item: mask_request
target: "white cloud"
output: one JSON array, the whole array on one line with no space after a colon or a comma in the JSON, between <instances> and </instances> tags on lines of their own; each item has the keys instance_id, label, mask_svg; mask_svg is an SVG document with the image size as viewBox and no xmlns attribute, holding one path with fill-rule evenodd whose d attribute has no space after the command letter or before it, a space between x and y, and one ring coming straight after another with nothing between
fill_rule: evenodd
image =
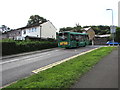
<instances>
[{"instance_id":1,"label":"white cloud","mask_svg":"<svg viewBox=\"0 0 120 90\"><path fill-rule=\"evenodd\" d=\"M37 14L46 18L47 19L48 19L55 25L57 29L64 27L71 26L75 26L76 23L78 23L81 25L110 25L111 23L111 13L110 11L106 11L106 8L112 8L114 11L114 24L117 25L117 17L118 9L117 11L118 5L118 1L120 0L2 0L0 3L2 3L0 6L0 12L1 10L0 19L0 25L4 24L10 27L11 28L18 28L26 25L30 15L34 15Z\"/></svg>"}]
</instances>

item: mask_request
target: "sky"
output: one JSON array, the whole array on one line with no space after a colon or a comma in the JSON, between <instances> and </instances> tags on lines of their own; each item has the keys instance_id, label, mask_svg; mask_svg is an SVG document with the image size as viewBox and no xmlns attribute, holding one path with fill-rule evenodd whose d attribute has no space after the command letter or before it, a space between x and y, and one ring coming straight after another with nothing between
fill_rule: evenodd
<instances>
[{"instance_id":1,"label":"sky","mask_svg":"<svg viewBox=\"0 0 120 90\"><path fill-rule=\"evenodd\" d=\"M59 30L59 28L68 27L73 27L77 24L78 24L82 26L91 25L111 25L112 23L112 11L107 11L108 8L113 9L114 25L118 26L118 3L120 0L0 0L0 25L5 25L11 28L12 29L14 29L26 26L27 23L30 16L33 15L38 15L43 17L52 22L55 27Z\"/></svg>"}]
</instances>

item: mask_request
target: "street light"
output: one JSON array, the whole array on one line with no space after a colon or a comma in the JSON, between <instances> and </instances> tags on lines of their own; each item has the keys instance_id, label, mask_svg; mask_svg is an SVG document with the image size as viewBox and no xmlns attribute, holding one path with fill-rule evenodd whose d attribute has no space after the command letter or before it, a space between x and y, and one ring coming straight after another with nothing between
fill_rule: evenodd
<instances>
[{"instance_id":1,"label":"street light","mask_svg":"<svg viewBox=\"0 0 120 90\"><path fill-rule=\"evenodd\" d=\"M105 9L107 10L111 10L112 12L112 23L111 30L112 28L111 32L113 36L113 47L114 45L114 37L113 26L113 9Z\"/></svg>"}]
</instances>

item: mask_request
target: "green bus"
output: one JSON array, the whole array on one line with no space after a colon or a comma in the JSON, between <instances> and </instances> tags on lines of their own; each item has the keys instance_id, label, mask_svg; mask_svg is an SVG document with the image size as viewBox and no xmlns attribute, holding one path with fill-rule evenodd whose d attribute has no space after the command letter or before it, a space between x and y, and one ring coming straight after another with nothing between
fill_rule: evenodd
<instances>
[{"instance_id":1,"label":"green bus","mask_svg":"<svg viewBox=\"0 0 120 90\"><path fill-rule=\"evenodd\" d=\"M75 32L71 32L65 31L67 32L60 32L58 35L58 47L64 48L68 48L77 47L83 46L86 47L84 46L89 45L89 38L87 33L81 33Z\"/></svg>"}]
</instances>

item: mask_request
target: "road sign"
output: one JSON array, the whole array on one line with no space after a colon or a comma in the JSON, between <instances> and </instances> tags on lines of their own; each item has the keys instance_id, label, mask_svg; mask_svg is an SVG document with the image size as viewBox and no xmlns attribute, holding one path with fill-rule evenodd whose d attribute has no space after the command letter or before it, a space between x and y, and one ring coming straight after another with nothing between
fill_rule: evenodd
<instances>
[{"instance_id":1,"label":"road sign","mask_svg":"<svg viewBox=\"0 0 120 90\"><path fill-rule=\"evenodd\" d=\"M116 26L110 26L110 31L111 33L115 33L116 31Z\"/></svg>"}]
</instances>

